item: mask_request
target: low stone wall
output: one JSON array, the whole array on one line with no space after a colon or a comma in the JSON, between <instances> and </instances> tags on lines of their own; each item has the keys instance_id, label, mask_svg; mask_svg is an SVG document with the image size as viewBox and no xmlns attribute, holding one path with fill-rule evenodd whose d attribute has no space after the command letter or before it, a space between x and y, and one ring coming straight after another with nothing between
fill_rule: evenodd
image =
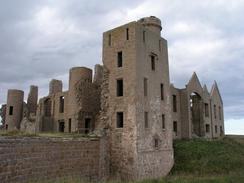
<instances>
[{"instance_id":1,"label":"low stone wall","mask_svg":"<svg viewBox=\"0 0 244 183\"><path fill-rule=\"evenodd\" d=\"M108 173L107 140L103 138L99 138L91 139L87 138L77 139L71 139L28 137L21 138L5 137L0 137L0 183L19 182L27 182L32 181L32 182L49 180L64 179L80 179L88 181L106 180Z\"/></svg>"}]
</instances>

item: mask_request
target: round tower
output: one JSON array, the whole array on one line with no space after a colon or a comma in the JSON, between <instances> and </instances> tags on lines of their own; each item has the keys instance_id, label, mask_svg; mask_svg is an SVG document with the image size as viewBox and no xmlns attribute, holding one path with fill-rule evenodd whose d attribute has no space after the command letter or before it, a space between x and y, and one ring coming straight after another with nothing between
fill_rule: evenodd
<instances>
[{"instance_id":1,"label":"round tower","mask_svg":"<svg viewBox=\"0 0 244 183\"><path fill-rule=\"evenodd\" d=\"M16 130L20 129L20 124L22 119L23 107L24 96L24 92L20 90L10 89L12 90L8 90L7 101L6 118L6 128L11 131L12 130Z\"/></svg>"},{"instance_id":2,"label":"round tower","mask_svg":"<svg viewBox=\"0 0 244 183\"><path fill-rule=\"evenodd\" d=\"M153 32L158 33L156 34L161 35L162 26L161 25L161 20L158 18L154 16L149 16L151 17L145 17L140 19L139 22L148 29L152 31Z\"/></svg>"},{"instance_id":3,"label":"round tower","mask_svg":"<svg viewBox=\"0 0 244 183\"><path fill-rule=\"evenodd\" d=\"M87 92L82 90L81 92L80 89L80 82L86 82L91 83L92 81L92 70L88 68L82 67L75 67L70 69L69 78L69 91L68 106L69 116L72 118L74 118L80 108L78 101L83 92ZM79 90L78 92L76 91Z\"/></svg>"}]
</instances>

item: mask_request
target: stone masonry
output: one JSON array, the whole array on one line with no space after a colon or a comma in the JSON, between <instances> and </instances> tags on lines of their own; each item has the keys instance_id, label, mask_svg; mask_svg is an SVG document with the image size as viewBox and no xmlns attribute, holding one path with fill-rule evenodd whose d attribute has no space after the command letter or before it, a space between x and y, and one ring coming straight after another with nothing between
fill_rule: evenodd
<instances>
[{"instance_id":1,"label":"stone masonry","mask_svg":"<svg viewBox=\"0 0 244 183\"><path fill-rule=\"evenodd\" d=\"M63 91L62 81L54 79L49 83L49 94L38 101L38 86L31 86L27 102L24 102L24 92L19 90L9 90L4 121L6 131L19 130L31 133L46 132L59 132L92 134L101 137L106 137L108 145L106 147L109 153L107 157L109 168L109 175L110 179L131 180L136 180L161 177L168 174L174 163L173 150L173 139L210 138L221 138L224 134L224 125L223 102L216 81L209 93L206 85L202 86L195 72L184 89L179 89L170 84L167 40L161 37L162 24L158 17L150 16L118 27L103 33L103 65L96 65L94 75L91 69L83 67L75 67L70 69L69 76L69 87L67 91ZM93 164L94 167L99 165Z\"/></svg>"}]
</instances>

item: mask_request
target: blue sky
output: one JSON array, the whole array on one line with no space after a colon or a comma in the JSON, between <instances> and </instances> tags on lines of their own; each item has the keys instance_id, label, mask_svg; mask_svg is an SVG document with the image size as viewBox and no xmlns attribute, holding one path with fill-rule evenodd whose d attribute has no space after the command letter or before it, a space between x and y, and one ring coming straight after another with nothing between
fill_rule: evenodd
<instances>
[{"instance_id":1,"label":"blue sky","mask_svg":"<svg viewBox=\"0 0 244 183\"><path fill-rule=\"evenodd\" d=\"M48 83L53 78L62 79L67 89L68 71L72 66L82 66L93 67L96 63L101 63L102 33L107 30L128 22L140 19L142 17L153 15L159 17L162 21L162 36L168 40L171 82L177 87L184 87L195 70L202 84L207 84L209 91L215 79L217 81L224 103L226 133L237 134L244 134L244 61L244 29L243 18L244 0L229 1L225 0L143 0L125 1L108 0L104 1L92 0L62 0L58 1L50 0L35 1L31 0L20 1L16 0L0 0L0 104L6 102L7 88L16 88L24 90L26 95L30 84L39 85L40 96L46 95L48 91Z\"/></svg>"}]
</instances>

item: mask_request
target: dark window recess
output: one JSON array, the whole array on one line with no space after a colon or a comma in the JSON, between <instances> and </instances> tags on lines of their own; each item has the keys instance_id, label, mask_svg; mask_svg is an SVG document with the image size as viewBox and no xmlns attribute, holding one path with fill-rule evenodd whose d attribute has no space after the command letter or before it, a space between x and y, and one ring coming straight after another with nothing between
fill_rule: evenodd
<instances>
[{"instance_id":1,"label":"dark window recess","mask_svg":"<svg viewBox=\"0 0 244 183\"><path fill-rule=\"evenodd\" d=\"M108 43L109 46L111 46L111 34L109 34Z\"/></svg>"},{"instance_id":2,"label":"dark window recess","mask_svg":"<svg viewBox=\"0 0 244 183\"><path fill-rule=\"evenodd\" d=\"M209 107L208 103L205 103L205 117L209 117Z\"/></svg>"},{"instance_id":3,"label":"dark window recess","mask_svg":"<svg viewBox=\"0 0 244 183\"><path fill-rule=\"evenodd\" d=\"M148 120L148 112L144 112L144 118L145 128L148 128L149 127Z\"/></svg>"},{"instance_id":4,"label":"dark window recess","mask_svg":"<svg viewBox=\"0 0 244 183\"><path fill-rule=\"evenodd\" d=\"M123 55L122 51L120 52L118 52L117 55L117 65L118 67L122 67L123 65Z\"/></svg>"},{"instance_id":5,"label":"dark window recess","mask_svg":"<svg viewBox=\"0 0 244 183\"><path fill-rule=\"evenodd\" d=\"M145 33L146 35L146 31L143 31L143 41L145 44L145 38L146 40L145 36L146 37Z\"/></svg>"},{"instance_id":6,"label":"dark window recess","mask_svg":"<svg viewBox=\"0 0 244 183\"><path fill-rule=\"evenodd\" d=\"M159 50L161 53L161 40L159 40Z\"/></svg>"},{"instance_id":7,"label":"dark window recess","mask_svg":"<svg viewBox=\"0 0 244 183\"><path fill-rule=\"evenodd\" d=\"M64 132L65 126L65 122L62 120L60 120L59 123L59 132Z\"/></svg>"},{"instance_id":8,"label":"dark window recess","mask_svg":"<svg viewBox=\"0 0 244 183\"><path fill-rule=\"evenodd\" d=\"M148 94L148 79L146 78L144 78L144 96L147 96Z\"/></svg>"},{"instance_id":9,"label":"dark window recess","mask_svg":"<svg viewBox=\"0 0 244 183\"><path fill-rule=\"evenodd\" d=\"M91 119L89 118L85 118L85 134L89 133L91 125Z\"/></svg>"},{"instance_id":10,"label":"dark window recess","mask_svg":"<svg viewBox=\"0 0 244 183\"><path fill-rule=\"evenodd\" d=\"M174 121L173 124L173 132L175 132L177 136L177 121Z\"/></svg>"},{"instance_id":11,"label":"dark window recess","mask_svg":"<svg viewBox=\"0 0 244 183\"><path fill-rule=\"evenodd\" d=\"M220 130L221 136L223 134L223 130L222 126L220 126Z\"/></svg>"},{"instance_id":12,"label":"dark window recess","mask_svg":"<svg viewBox=\"0 0 244 183\"><path fill-rule=\"evenodd\" d=\"M48 117L52 116L51 115L52 106L52 102L51 99L47 99L46 101L45 99L44 106L45 116Z\"/></svg>"},{"instance_id":13,"label":"dark window recess","mask_svg":"<svg viewBox=\"0 0 244 183\"><path fill-rule=\"evenodd\" d=\"M124 122L123 112L117 112L117 128L123 128Z\"/></svg>"},{"instance_id":14,"label":"dark window recess","mask_svg":"<svg viewBox=\"0 0 244 183\"><path fill-rule=\"evenodd\" d=\"M161 100L164 100L164 85L162 84L160 85L161 95Z\"/></svg>"},{"instance_id":15,"label":"dark window recess","mask_svg":"<svg viewBox=\"0 0 244 183\"><path fill-rule=\"evenodd\" d=\"M64 112L64 96L62 96L60 97L59 106L59 112L62 113Z\"/></svg>"},{"instance_id":16,"label":"dark window recess","mask_svg":"<svg viewBox=\"0 0 244 183\"><path fill-rule=\"evenodd\" d=\"M215 126L215 133L219 132L218 131L218 128L216 124Z\"/></svg>"},{"instance_id":17,"label":"dark window recess","mask_svg":"<svg viewBox=\"0 0 244 183\"><path fill-rule=\"evenodd\" d=\"M5 129L8 130L8 124L6 124Z\"/></svg>"},{"instance_id":18,"label":"dark window recess","mask_svg":"<svg viewBox=\"0 0 244 183\"><path fill-rule=\"evenodd\" d=\"M162 114L162 129L165 129L165 116L166 115Z\"/></svg>"},{"instance_id":19,"label":"dark window recess","mask_svg":"<svg viewBox=\"0 0 244 183\"><path fill-rule=\"evenodd\" d=\"M155 70L155 56L153 55L151 55L151 68L154 72Z\"/></svg>"},{"instance_id":20,"label":"dark window recess","mask_svg":"<svg viewBox=\"0 0 244 183\"><path fill-rule=\"evenodd\" d=\"M209 133L210 131L210 125L208 124L206 124L206 132Z\"/></svg>"},{"instance_id":21,"label":"dark window recess","mask_svg":"<svg viewBox=\"0 0 244 183\"><path fill-rule=\"evenodd\" d=\"M217 118L217 114L215 113L217 113L216 109L216 105L214 105L214 118L216 119Z\"/></svg>"},{"instance_id":22,"label":"dark window recess","mask_svg":"<svg viewBox=\"0 0 244 183\"><path fill-rule=\"evenodd\" d=\"M222 118L222 116L221 107L219 105L219 120L223 119Z\"/></svg>"},{"instance_id":23,"label":"dark window recess","mask_svg":"<svg viewBox=\"0 0 244 183\"><path fill-rule=\"evenodd\" d=\"M72 121L70 117L69 122L69 133L71 133L71 126L72 128L71 124L72 126Z\"/></svg>"},{"instance_id":24,"label":"dark window recess","mask_svg":"<svg viewBox=\"0 0 244 183\"><path fill-rule=\"evenodd\" d=\"M118 79L117 82L117 96L120 97L118 96L123 96L123 79Z\"/></svg>"},{"instance_id":25,"label":"dark window recess","mask_svg":"<svg viewBox=\"0 0 244 183\"><path fill-rule=\"evenodd\" d=\"M129 40L129 28L127 28L126 31L126 40Z\"/></svg>"},{"instance_id":26,"label":"dark window recess","mask_svg":"<svg viewBox=\"0 0 244 183\"><path fill-rule=\"evenodd\" d=\"M13 115L13 106L10 106L9 109L9 115Z\"/></svg>"},{"instance_id":27,"label":"dark window recess","mask_svg":"<svg viewBox=\"0 0 244 183\"><path fill-rule=\"evenodd\" d=\"M159 147L159 139L154 139L154 147L157 148Z\"/></svg>"},{"instance_id":28,"label":"dark window recess","mask_svg":"<svg viewBox=\"0 0 244 183\"><path fill-rule=\"evenodd\" d=\"M173 95L173 112L177 112L177 99L176 95Z\"/></svg>"}]
</instances>

